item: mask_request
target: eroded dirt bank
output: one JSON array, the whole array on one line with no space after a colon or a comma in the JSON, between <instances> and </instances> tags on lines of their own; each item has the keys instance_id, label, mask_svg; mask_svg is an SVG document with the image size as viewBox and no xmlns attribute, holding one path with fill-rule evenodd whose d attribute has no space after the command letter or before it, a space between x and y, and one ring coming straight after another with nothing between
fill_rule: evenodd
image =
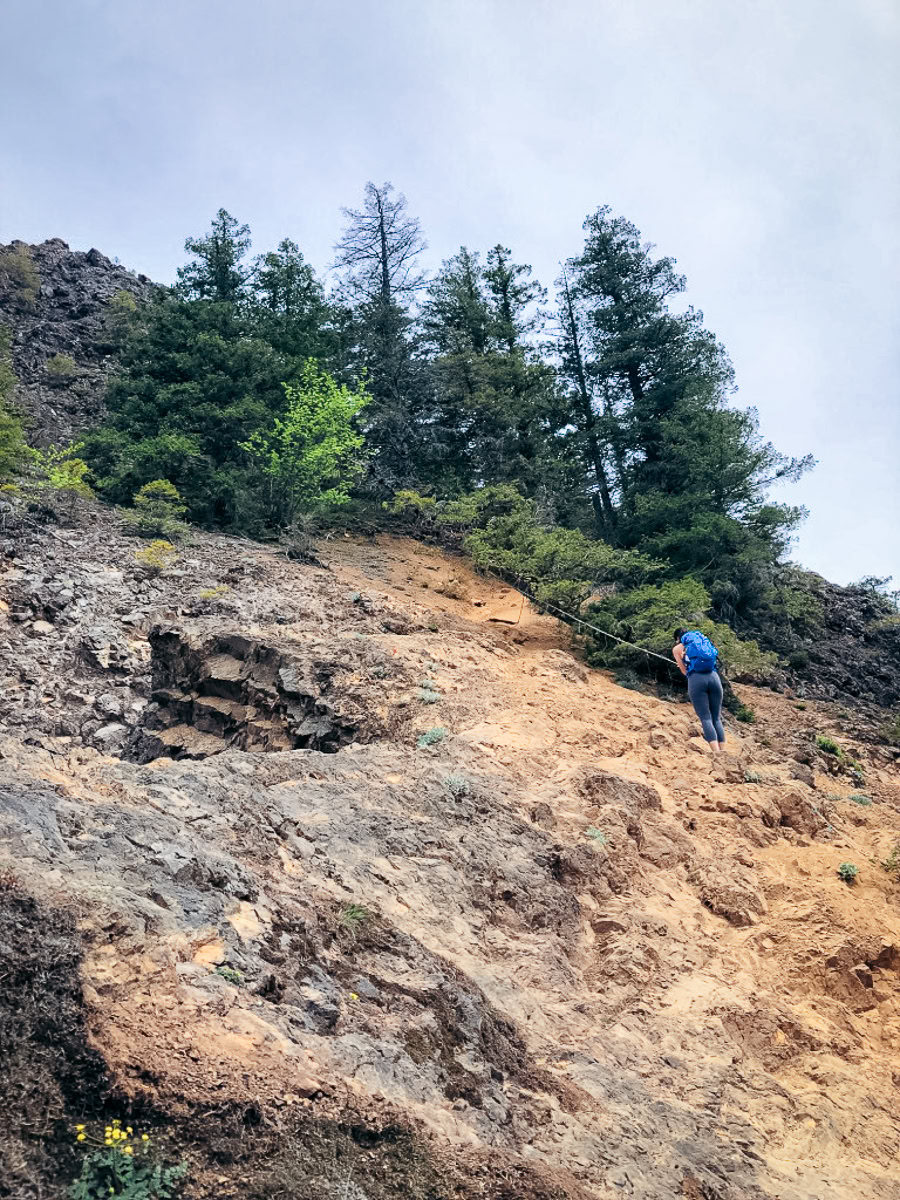
<instances>
[{"instance_id":1,"label":"eroded dirt bank","mask_svg":"<svg viewBox=\"0 0 900 1200\"><path fill-rule=\"evenodd\" d=\"M835 732L833 710L743 688L759 721L733 732L734 755L716 765L705 755L687 707L624 689L576 661L559 626L437 552L400 539L324 544L329 571L290 563L253 544L197 535L175 573L147 583L130 570L134 546L100 518L94 528L44 533L5 566L0 834L7 905L24 890L74 922L86 1047L104 1061L111 1101L147 1113L192 1161L190 1196L642 1197L735 1200L895 1197L900 1136L900 887L877 865L900 837L896 765L848 745L866 769L862 786L814 748L814 730ZM24 1131L10 1196L60 1195L51 1164L39 1163ZM90 1102L74 1084L58 1103L71 1116ZM848 859L861 869L851 888L835 872Z\"/></svg>"}]
</instances>

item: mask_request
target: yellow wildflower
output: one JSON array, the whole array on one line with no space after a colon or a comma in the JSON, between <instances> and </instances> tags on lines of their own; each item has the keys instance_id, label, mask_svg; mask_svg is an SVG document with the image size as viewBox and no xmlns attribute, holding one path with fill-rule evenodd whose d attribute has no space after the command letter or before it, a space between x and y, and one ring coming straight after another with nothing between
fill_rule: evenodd
<instances>
[{"instance_id":1,"label":"yellow wildflower","mask_svg":"<svg viewBox=\"0 0 900 1200\"><path fill-rule=\"evenodd\" d=\"M113 1142L111 1138L107 1138L103 1143L107 1146L112 1146Z\"/></svg>"},{"instance_id":2,"label":"yellow wildflower","mask_svg":"<svg viewBox=\"0 0 900 1200\"><path fill-rule=\"evenodd\" d=\"M83 1124L79 1124L75 1126L76 1133L77 1132L82 1132L85 1130L86 1126Z\"/></svg>"},{"instance_id":3,"label":"yellow wildflower","mask_svg":"<svg viewBox=\"0 0 900 1200\"><path fill-rule=\"evenodd\" d=\"M133 1128L129 1125L126 1129L126 1133L129 1135L133 1135Z\"/></svg>"},{"instance_id":4,"label":"yellow wildflower","mask_svg":"<svg viewBox=\"0 0 900 1200\"><path fill-rule=\"evenodd\" d=\"M83 1142L86 1138L86 1134L82 1132L77 1134L76 1140L79 1142Z\"/></svg>"},{"instance_id":5,"label":"yellow wildflower","mask_svg":"<svg viewBox=\"0 0 900 1200\"><path fill-rule=\"evenodd\" d=\"M130 1146L124 1146L123 1149L123 1153L127 1155L133 1154L133 1148Z\"/></svg>"},{"instance_id":6,"label":"yellow wildflower","mask_svg":"<svg viewBox=\"0 0 900 1200\"><path fill-rule=\"evenodd\" d=\"M145 1133L141 1135L141 1138L143 1142L149 1142L150 1138L148 1137L150 1136Z\"/></svg>"}]
</instances>

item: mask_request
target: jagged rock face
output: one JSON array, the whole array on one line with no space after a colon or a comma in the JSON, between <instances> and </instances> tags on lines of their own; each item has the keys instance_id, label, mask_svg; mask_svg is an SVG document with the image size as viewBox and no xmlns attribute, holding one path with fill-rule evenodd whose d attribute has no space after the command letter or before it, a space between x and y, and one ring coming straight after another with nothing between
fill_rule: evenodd
<instances>
[{"instance_id":1,"label":"jagged rock face","mask_svg":"<svg viewBox=\"0 0 900 1200\"><path fill-rule=\"evenodd\" d=\"M337 665L332 660L288 653L237 633L192 638L182 630L157 626L149 633L153 672L152 705L147 713L144 726L133 743L133 755L144 761L163 755L175 758L203 758L231 747L254 751L305 749L333 752L355 740L365 741L378 731L378 723L350 702L350 712L341 712L328 692Z\"/></svg>"},{"instance_id":2,"label":"jagged rock face","mask_svg":"<svg viewBox=\"0 0 900 1200\"><path fill-rule=\"evenodd\" d=\"M111 331L110 302L118 292L128 292L139 303L147 303L155 287L146 276L133 274L93 248L86 252L74 251L61 239L55 238L31 247L19 241L0 246L0 322L11 330L13 368L18 380L14 399L28 417L30 440L39 445L66 443L102 416L104 390L114 359L115 345ZM55 375L46 366L58 354L73 359L78 371L71 375Z\"/></svg>"}]
</instances>

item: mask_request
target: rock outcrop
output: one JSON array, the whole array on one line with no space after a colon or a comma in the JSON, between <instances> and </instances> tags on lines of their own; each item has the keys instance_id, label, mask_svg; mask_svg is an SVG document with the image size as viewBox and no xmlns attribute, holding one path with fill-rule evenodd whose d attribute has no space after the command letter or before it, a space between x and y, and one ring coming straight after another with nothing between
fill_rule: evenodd
<instances>
[{"instance_id":1,"label":"rock outcrop","mask_svg":"<svg viewBox=\"0 0 900 1200\"><path fill-rule=\"evenodd\" d=\"M126 294L139 304L149 302L154 286L146 276L134 274L94 249L73 252L63 240L55 238L34 246L18 241L0 247L0 323L10 328L13 369L19 383L13 399L26 415L30 440L39 445L67 443L103 416L103 394L116 350L113 304L117 294Z\"/></svg>"}]
</instances>

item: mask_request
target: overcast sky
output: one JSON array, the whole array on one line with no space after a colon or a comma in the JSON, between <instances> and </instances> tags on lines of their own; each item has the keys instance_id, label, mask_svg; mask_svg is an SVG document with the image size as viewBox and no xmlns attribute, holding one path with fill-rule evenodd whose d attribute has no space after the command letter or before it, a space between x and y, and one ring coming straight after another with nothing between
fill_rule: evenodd
<instances>
[{"instance_id":1,"label":"overcast sky","mask_svg":"<svg viewBox=\"0 0 900 1200\"><path fill-rule=\"evenodd\" d=\"M162 282L172 281L186 235L202 233L220 205L251 225L257 250L290 235L319 270L330 262L342 205L358 205L366 180L390 180L405 193L429 240L429 266L466 244L478 249L502 240L549 285L561 259L579 250L584 215L605 202L632 221L688 275L689 295L735 360L739 403L758 407L764 434L789 454L815 453L820 465L784 496L812 510L795 548L795 559L841 583L869 573L900 575L900 2L896 0L298 0L0 0L3 70L0 79L0 241L62 237L77 249L95 247Z\"/></svg>"}]
</instances>

